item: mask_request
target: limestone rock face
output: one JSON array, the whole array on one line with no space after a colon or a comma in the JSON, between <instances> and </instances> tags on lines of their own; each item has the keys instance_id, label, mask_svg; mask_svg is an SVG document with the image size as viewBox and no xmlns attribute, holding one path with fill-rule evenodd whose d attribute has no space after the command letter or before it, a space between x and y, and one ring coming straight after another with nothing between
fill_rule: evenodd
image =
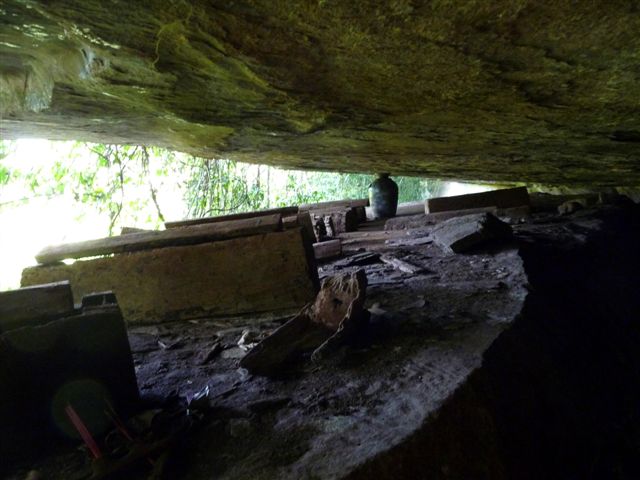
<instances>
[{"instance_id":1,"label":"limestone rock face","mask_svg":"<svg viewBox=\"0 0 640 480\"><path fill-rule=\"evenodd\" d=\"M224 156L243 161L342 171L383 171L448 178L602 186L640 184L638 153L640 145L640 12L636 2L560 2L548 0L456 0L430 1L410 0L345 2L337 0L144 1L61 0L28 2L5 0L0 8L0 133L4 139L25 136L152 144L210 157Z\"/></svg>"}]
</instances>

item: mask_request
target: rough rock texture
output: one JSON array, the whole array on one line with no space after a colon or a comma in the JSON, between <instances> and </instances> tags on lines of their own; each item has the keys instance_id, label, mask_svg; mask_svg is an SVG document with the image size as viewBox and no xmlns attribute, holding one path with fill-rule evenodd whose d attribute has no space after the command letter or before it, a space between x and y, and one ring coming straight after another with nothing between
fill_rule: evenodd
<instances>
[{"instance_id":1,"label":"rough rock texture","mask_svg":"<svg viewBox=\"0 0 640 480\"><path fill-rule=\"evenodd\" d=\"M88 0L32 1L6 0L0 9L0 108L2 137L37 136L160 145L209 157L227 155L237 160L338 171L372 171L497 181L522 181L571 185L640 185L637 151L640 140L640 87L639 76L640 11L636 2L480 1L453 0L433 2L410 0L348 2L327 0L205 2L201 0L131 2Z\"/></svg>"},{"instance_id":2,"label":"rough rock texture","mask_svg":"<svg viewBox=\"0 0 640 480\"><path fill-rule=\"evenodd\" d=\"M378 238L358 231L361 246L385 250L425 269L412 276L380 262L354 267L338 260L319 269L322 276L365 268L368 281L366 307L372 312L369 328L359 343L317 365L301 364L299 370L276 380L252 375L237 367L250 336L257 342L287 319L262 322L207 320L131 328L130 337L141 393L166 396L175 391L190 396L209 386L209 407L200 429L185 437L182 462L178 451L172 451L174 470L165 478L216 479L496 479L639 478L640 402L640 331L638 327L640 254L636 233L640 227L638 207L597 206L566 216L539 214L525 224L514 226L514 244L463 255L446 255L434 244L392 248L384 239L399 232L380 232ZM83 466L85 454L70 445L65 454L34 461L24 468L37 468L45 479L72 478ZM427 230L414 230L403 237L425 237ZM24 480L24 471L7 478Z\"/></svg>"}]
</instances>

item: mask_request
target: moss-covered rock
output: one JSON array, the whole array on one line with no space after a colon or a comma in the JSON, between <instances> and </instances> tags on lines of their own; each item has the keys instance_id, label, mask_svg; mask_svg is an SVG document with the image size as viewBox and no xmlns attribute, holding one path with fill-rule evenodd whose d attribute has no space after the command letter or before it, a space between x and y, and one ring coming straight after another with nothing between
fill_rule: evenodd
<instances>
[{"instance_id":1,"label":"moss-covered rock","mask_svg":"<svg viewBox=\"0 0 640 480\"><path fill-rule=\"evenodd\" d=\"M633 2L585 2L448 0L432 1L407 0L346 2L337 0L242 0L237 2L81 0L32 1L6 0L0 8L0 95L1 133L5 139L29 135L99 141L155 144L204 156L229 156L239 160L307 168L346 171L373 171L495 181L521 181L570 185L640 185L638 154L640 143L640 12Z\"/></svg>"}]
</instances>

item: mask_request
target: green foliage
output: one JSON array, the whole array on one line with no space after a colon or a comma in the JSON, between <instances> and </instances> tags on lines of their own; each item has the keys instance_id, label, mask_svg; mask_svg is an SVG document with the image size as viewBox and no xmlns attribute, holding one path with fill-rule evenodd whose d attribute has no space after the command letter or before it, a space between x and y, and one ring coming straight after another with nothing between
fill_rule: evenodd
<instances>
[{"instance_id":1,"label":"green foliage","mask_svg":"<svg viewBox=\"0 0 640 480\"><path fill-rule=\"evenodd\" d=\"M0 184L20 183L29 196L12 203L25 202L34 197L71 196L77 204L89 206L108 218L108 233L113 234L120 226L142 224L146 227L159 227L165 219L160 203L162 188L173 188L182 192L184 203L184 217L199 217L324 201L366 197L374 175L297 171L239 163L232 160L219 160L196 158L156 148L140 146L76 143L68 158L57 159L28 171L10 171L0 163ZM411 177L393 177L399 186L400 202L422 200L438 193L441 182ZM11 146L0 141L0 160L8 154Z\"/></svg>"},{"instance_id":2,"label":"green foliage","mask_svg":"<svg viewBox=\"0 0 640 480\"><path fill-rule=\"evenodd\" d=\"M11 142L2 140L0 143L0 162L5 159L13 149L13 143ZM0 164L0 186L8 184L11 177L11 170L7 167L1 163Z\"/></svg>"}]
</instances>

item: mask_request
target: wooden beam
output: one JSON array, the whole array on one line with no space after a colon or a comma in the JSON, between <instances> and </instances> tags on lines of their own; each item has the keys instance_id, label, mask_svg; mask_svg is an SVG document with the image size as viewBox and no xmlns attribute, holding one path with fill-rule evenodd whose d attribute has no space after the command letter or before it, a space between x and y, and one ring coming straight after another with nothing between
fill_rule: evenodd
<instances>
[{"instance_id":1,"label":"wooden beam","mask_svg":"<svg viewBox=\"0 0 640 480\"><path fill-rule=\"evenodd\" d=\"M189 227L174 228L169 230L135 233L82 242L47 247L36 255L36 260L41 264L51 263L67 259L77 259L85 257L115 254L171 246L190 245L282 230L281 214L274 214L268 216L230 221L211 224L196 225Z\"/></svg>"},{"instance_id":2,"label":"wooden beam","mask_svg":"<svg viewBox=\"0 0 640 480\"><path fill-rule=\"evenodd\" d=\"M312 246L300 228L189 246L170 247L136 252L130 254L79 261L70 265L60 264L31 267L23 270L22 281L23 286L62 280L70 281L76 303L87 293L111 290L115 293L126 321L132 323L150 323L191 318L289 310L299 308L315 297L319 283Z\"/></svg>"},{"instance_id":3,"label":"wooden beam","mask_svg":"<svg viewBox=\"0 0 640 480\"><path fill-rule=\"evenodd\" d=\"M291 206L287 207L281 207L263 210L217 216L183 220L179 221L165 222L165 228L169 229L204 224L225 222L235 220L240 220L272 215L279 214L285 217L295 215L299 210L297 206Z\"/></svg>"},{"instance_id":4,"label":"wooden beam","mask_svg":"<svg viewBox=\"0 0 640 480\"><path fill-rule=\"evenodd\" d=\"M433 213L454 210L473 209L487 207L508 208L529 205L530 201L528 192L526 187L511 188L456 196L433 198L427 200L425 206L425 213Z\"/></svg>"},{"instance_id":5,"label":"wooden beam","mask_svg":"<svg viewBox=\"0 0 640 480\"><path fill-rule=\"evenodd\" d=\"M74 305L71 287L68 281L44 284L10 291L0 292L0 332L5 332L14 328L39 325L59 316L69 314L74 311Z\"/></svg>"}]
</instances>

